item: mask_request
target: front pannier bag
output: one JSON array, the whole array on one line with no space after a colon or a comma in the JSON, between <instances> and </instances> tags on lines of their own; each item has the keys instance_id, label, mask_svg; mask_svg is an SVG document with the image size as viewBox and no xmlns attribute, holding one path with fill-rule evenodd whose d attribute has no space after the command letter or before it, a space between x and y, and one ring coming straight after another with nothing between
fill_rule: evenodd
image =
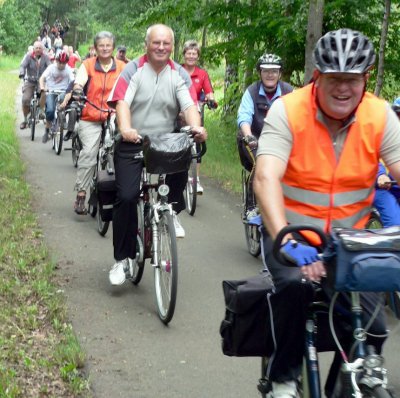
<instances>
[{"instance_id":1,"label":"front pannier bag","mask_svg":"<svg viewBox=\"0 0 400 398\"><path fill-rule=\"evenodd\" d=\"M259 275L242 280L224 281L222 282L226 308L225 317L220 326L220 334L222 338L222 350L225 355L241 357L244 356L269 356L273 351L273 343L271 329L269 299L274 290L274 286L269 273L265 271Z\"/></svg>"},{"instance_id":2,"label":"front pannier bag","mask_svg":"<svg viewBox=\"0 0 400 398\"><path fill-rule=\"evenodd\" d=\"M391 227L382 229L372 230L342 229L334 229L332 236L332 245L324 254L328 267L328 276L333 279L335 290L340 291L368 291L389 292L400 291L400 227Z\"/></svg>"},{"instance_id":3,"label":"front pannier bag","mask_svg":"<svg viewBox=\"0 0 400 398\"><path fill-rule=\"evenodd\" d=\"M189 169L191 158L191 141L189 137L186 133L164 133L160 134L145 135L143 139L143 148L144 162L148 173L155 174L171 174L185 171Z\"/></svg>"}]
</instances>

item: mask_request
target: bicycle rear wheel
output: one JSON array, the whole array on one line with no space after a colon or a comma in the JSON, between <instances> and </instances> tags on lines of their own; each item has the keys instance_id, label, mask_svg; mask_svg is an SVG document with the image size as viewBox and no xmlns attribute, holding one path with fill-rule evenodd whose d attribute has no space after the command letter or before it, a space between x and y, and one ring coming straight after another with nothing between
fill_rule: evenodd
<instances>
[{"instance_id":1,"label":"bicycle rear wheel","mask_svg":"<svg viewBox=\"0 0 400 398\"><path fill-rule=\"evenodd\" d=\"M188 174L188 180L185 189L184 196L186 205L186 209L188 213L192 216L194 215L196 209L197 199L197 158L191 160L191 162Z\"/></svg>"},{"instance_id":2,"label":"bicycle rear wheel","mask_svg":"<svg viewBox=\"0 0 400 398\"><path fill-rule=\"evenodd\" d=\"M103 221L102 219L99 202L97 202L97 208L96 206L97 214L97 227L98 231L101 236L105 236L109 228L110 222L111 221Z\"/></svg>"},{"instance_id":3,"label":"bicycle rear wheel","mask_svg":"<svg viewBox=\"0 0 400 398\"><path fill-rule=\"evenodd\" d=\"M172 216L168 210L164 210L160 215L160 220L158 224L158 239L157 246L158 264L155 265L154 272L155 291L159 317L164 324L168 324L171 320L175 310L177 291L178 272L177 251L176 239Z\"/></svg>"},{"instance_id":4,"label":"bicycle rear wheel","mask_svg":"<svg viewBox=\"0 0 400 398\"><path fill-rule=\"evenodd\" d=\"M143 200L144 199L140 198L137 205L138 225L137 237L136 254L136 264L133 270L133 275L130 279L133 284L135 285L139 284L142 278L144 270L145 259L144 252L144 240L145 236L144 231L144 207Z\"/></svg>"}]
</instances>

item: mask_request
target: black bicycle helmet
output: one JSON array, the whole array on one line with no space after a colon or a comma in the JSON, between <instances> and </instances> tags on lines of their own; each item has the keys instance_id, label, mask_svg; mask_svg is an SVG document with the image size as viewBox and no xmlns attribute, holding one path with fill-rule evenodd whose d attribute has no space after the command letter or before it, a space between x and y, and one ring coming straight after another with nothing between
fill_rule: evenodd
<instances>
[{"instance_id":1,"label":"black bicycle helmet","mask_svg":"<svg viewBox=\"0 0 400 398\"><path fill-rule=\"evenodd\" d=\"M319 39L314 50L313 56L316 68L322 73L349 73L362 74L366 72L374 65L375 59L375 52L371 41L365 36L359 32L348 29L340 29L338 30L329 32Z\"/></svg>"},{"instance_id":2,"label":"black bicycle helmet","mask_svg":"<svg viewBox=\"0 0 400 398\"><path fill-rule=\"evenodd\" d=\"M263 65L264 66L269 65L277 68L281 68L282 66L282 61L280 57L274 54L264 53L258 60L256 64L256 67L257 71L260 71Z\"/></svg>"},{"instance_id":3,"label":"black bicycle helmet","mask_svg":"<svg viewBox=\"0 0 400 398\"><path fill-rule=\"evenodd\" d=\"M392 108L395 113L400 117L400 97L398 98L396 98L392 105Z\"/></svg>"}]
</instances>

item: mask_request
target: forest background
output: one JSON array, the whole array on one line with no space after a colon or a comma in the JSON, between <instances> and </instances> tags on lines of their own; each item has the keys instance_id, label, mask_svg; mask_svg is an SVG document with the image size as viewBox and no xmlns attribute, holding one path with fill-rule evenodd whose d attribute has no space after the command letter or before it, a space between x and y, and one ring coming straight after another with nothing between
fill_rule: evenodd
<instances>
[{"instance_id":1,"label":"forest background","mask_svg":"<svg viewBox=\"0 0 400 398\"><path fill-rule=\"evenodd\" d=\"M118 44L125 44L128 48L128 53L132 58L142 52L145 30L152 23L161 22L170 25L176 34L174 60L182 61L182 46L187 39L197 39L202 45L201 63L210 73L217 91L222 88L223 116L234 115L242 94L247 86L257 78L254 66L258 57L265 52L276 53L282 57L284 64L284 79L299 87L310 77L310 66L312 46L321 35L330 30L346 27L361 31L373 41L378 57L369 88L391 102L400 92L400 69L397 64L400 57L399 25L399 0L232 0L29 0L0 0L0 44L6 54L23 54L39 33L42 25L46 20L51 25L57 19L69 22L70 27L64 41L78 50L86 49L96 32L107 29L115 34Z\"/></svg>"}]
</instances>

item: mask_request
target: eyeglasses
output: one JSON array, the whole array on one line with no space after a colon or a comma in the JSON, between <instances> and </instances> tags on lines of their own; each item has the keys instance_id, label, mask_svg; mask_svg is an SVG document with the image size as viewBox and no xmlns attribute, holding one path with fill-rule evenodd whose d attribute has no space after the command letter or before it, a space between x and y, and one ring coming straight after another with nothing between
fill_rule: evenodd
<instances>
[{"instance_id":1,"label":"eyeglasses","mask_svg":"<svg viewBox=\"0 0 400 398\"><path fill-rule=\"evenodd\" d=\"M353 87L359 87L359 86L364 84L365 82L365 77L366 76L362 75L361 76L349 77L347 78L343 77L327 76L325 77L326 81L329 85L336 86L344 84Z\"/></svg>"},{"instance_id":2,"label":"eyeglasses","mask_svg":"<svg viewBox=\"0 0 400 398\"><path fill-rule=\"evenodd\" d=\"M270 74L275 75L279 74L280 70L278 69L263 69L262 67L261 72L265 74Z\"/></svg>"}]
</instances>

